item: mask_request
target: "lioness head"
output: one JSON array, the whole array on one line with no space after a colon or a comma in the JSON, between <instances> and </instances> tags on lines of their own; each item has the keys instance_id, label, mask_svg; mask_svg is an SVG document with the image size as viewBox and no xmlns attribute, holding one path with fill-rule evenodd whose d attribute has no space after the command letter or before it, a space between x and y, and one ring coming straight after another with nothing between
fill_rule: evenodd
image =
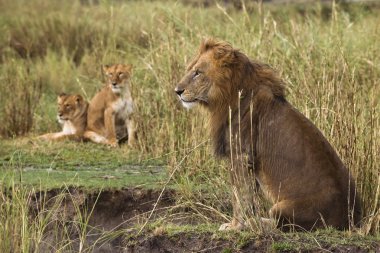
<instances>
[{"instance_id":1,"label":"lioness head","mask_svg":"<svg viewBox=\"0 0 380 253\"><path fill-rule=\"evenodd\" d=\"M86 102L81 95L68 95L63 93L58 96L57 100L58 106L58 114L57 116L59 123L63 124L65 121L72 120L77 116L81 114L86 106Z\"/></svg>"},{"instance_id":2,"label":"lioness head","mask_svg":"<svg viewBox=\"0 0 380 253\"><path fill-rule=\"evenodd\" d=\"M132 72L132 65L128 64L127 65L123 64L115 64L115 65L108 66L110 65L105 65L103 66L103 70L105 74L107 79L107 83L114 93L119 93L126 88L130 77Z\"/></svg>"},{"instance_id":3,"label":"lioness head","mask_svg":"<svg viewBox=\"0 0 380 253\"><path fill-rule=\"evenodd\" d=\"M232 46L225 42L216 41L212 39L208 39L203 41L200 46L198 54L187 68L187 72L175 89L178 96L184 107L190 108L197 104L201 104L207 107L212 107L217 106L221 103L225 103L233 91L233 88L231 84L232 73L232 69L238 61L236 60L239 56L239 51L232 48Z\"/></svg>"}]
</instances>

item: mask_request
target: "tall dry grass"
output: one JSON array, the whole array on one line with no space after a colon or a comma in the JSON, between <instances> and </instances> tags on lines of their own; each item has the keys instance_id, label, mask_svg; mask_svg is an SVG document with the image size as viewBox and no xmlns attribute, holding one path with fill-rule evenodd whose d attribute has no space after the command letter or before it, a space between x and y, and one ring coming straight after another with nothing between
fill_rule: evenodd
<instances>
[{"instance_id":1,"label":"tall dry grass","mask_svg":"<svg viewBox=\"0 0 380 253\"><path fill-rule=\"evenodd\" d=\"M62 189L53 197L47 192L37 188L24 187L13 183L11 187L0 187L0 248L1 252L92 252L96 243L101 244L101 240L106 241L101 231L94 228L89 225L89 219L91 216L91 212L87 213L81 209L79 201L75 199L76 196L71 194L69 189ZM90 234L99 236L99 239L88 243L86 240ZM66 210L68 202L72 203L73 210Z\"/></svg>"},{"instance_id":2,"label":"tall dry grass","mask_svg":"<svg viewBox=\"0 0 380 253\"><path fill-rule=\"evenodd\" d=\"M163 156L174 166L181 161L181 167L174 177L180 192L180 202L186 205L207 221L218 219L222 221L230 210L226 168L224 163L216 162L210 152L206 127L207 113L200 110L187 111L182 108L176 99L173 89L196 50L202 38L212 36L228 41L252 57L268 63L276 68L287 84L288 100L316 124L336 149L347 166L357 179L358 188L363 198L366 232L380 233L379 169L380 137L379 127L380 69L380 51L379 6L345 5L328 4L277 6L252 4L247 12L243 5L240 10L226 9L221 5L205 9L170 1L136 1L122 2L102 1L83 5L78 1L22 1L0 1L0 20L2 37L0 41L0 74L1 82L0 103L1 135L6 136L24 134L29 131L31 135L44 132L55 127L55 95L61 91L80 93L90 99L102 84L101 64L120 62L131 63L135 66L132 84L132 93L136 102L139 127L139 150L152 157Z\"/></svg>"}]
</instances>

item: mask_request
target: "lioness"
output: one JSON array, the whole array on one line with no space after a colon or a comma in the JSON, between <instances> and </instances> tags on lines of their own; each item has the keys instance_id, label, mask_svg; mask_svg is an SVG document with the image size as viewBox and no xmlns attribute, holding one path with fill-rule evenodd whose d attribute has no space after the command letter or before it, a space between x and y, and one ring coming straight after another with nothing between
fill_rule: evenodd
<instances>
[{"instance_id":1,"label":"lioness","mask_svg":"<svg viewBox=\"0 0 380 253\"><path fill-rule=\"evenodd\" d=\"M183 105L188 108L199 103L210 111L210 122L211 134L215 155L223 157L232 157L231 181L233 188L248 196L235 196L233 200L233 219L231 223L223 224L220 229L242 229L246 224L242 218L246 215L243 210L251 198L253 190L240 190L248 185L249 174L256 180L273 205L269 212L270 219L278 221L278 226L286 230L288 226L309 230L326 226L331 226L340 229L348 229L351 221L354 225L361 219L361 207L353 178L329 143L317 128L285 99L283 82L269 66L249 59L246 55L225 42L209 39L202 42L198 54L187 68L187 73L174 89Z\"/></svg>"},{"instance_id":2,"label":"lioness","mask_svg":"<svg viewBox=\"0 0 380 253\"><path fill-rule=\"evenodd\" d=\"M129 81L132 70L132 65L116 64L111 66L105 65L103 69L107 79L106 86L101 89L93 98L90 102L87 117L87 129L84 136L94 142L99 143L106 144L114 147L117 146L119 141L127 137L129 145L133 145L135 141L135 125L132 116L134 109L134 104L132 99L129 85Z\"/></svg>"},{"instance_id":3,"label":"lioness","mask_svg":"<svg viewBox=\"0 0 380 253\"><path fill-rule=\"evenodd\" d=\"M86 128L87 114L88 102L84 100L81 95L67 95L63 93L57 97L58 109L58 116L57 114L58 121L62 126L62 131L55 133L49 133L39 136L38 138L46 140L61 140L65 139L78 140L82 140L84 132Z\"/></svg>"}]
</instances>

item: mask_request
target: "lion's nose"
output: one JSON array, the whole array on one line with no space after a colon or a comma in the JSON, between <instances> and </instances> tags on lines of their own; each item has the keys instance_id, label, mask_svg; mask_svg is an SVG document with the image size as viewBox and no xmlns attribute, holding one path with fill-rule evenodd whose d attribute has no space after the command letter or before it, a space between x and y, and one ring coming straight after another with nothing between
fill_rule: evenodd
<instances>
[{"instance_id":1,"label":"lion's nose","mask_svg":"<svg viewBox=\"0 0 380 253\"><path fill-rule=\"evenodd\" d=\"M62 111L61 113L60 111L58 114L59 117L62 117L63 115Z\"/></svg>"},{"instance_id":2,"label":"lion's nose","mask_svg":"<svg viewBox=\"0 0 380 253\"><path fill-rule=\"evenodd\" d=\"M179 97L184 91L184 89L181 89L175 88L175 91Z\"/></svg>"},{"instance_id":3,"label":"lion's nose","mask_svg":"<svg viewBox=\"0 0 380 253\"><path fill-rule=\"evenodd\" d=\"M117 85L117 82L112 82L112 85L115 86Z\"/></svg>"}]
</instances>

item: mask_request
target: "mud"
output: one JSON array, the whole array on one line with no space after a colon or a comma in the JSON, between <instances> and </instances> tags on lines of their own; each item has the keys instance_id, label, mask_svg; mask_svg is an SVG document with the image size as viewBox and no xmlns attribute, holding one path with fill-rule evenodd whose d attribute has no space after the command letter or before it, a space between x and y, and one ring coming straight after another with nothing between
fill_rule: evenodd
<instances>
[{"instance_id":1,"label":"mud","mask_svg":"<svg viewBox=\"0 0 380 253\"><path fill-rule=\"evenodd\" d=\"M361 253L376 252L380 252L380 244L373 242L373 244L365 247L346 245L322 245L311 247L306 242L305 246L302 246L277 248L273 246L274 243L283 241L283 238L277 237L272 235L264 237L264 236L254 239L248 240L244 242L238 240L215 238L212 233L184 233L175 234L175 236L163 235L153 235L141 237L133 242L126 245L124 251L126 253L137 253L141 252L152 253L164 253L194 252L217 253L221 252L246 253L255 252L259 253L274 252L311 252L309 253L326 252L342 253L349 252ZM282 245L287 245L286 243Z\"/></svg>"},{"instance_id":2,"label":"mud","mask_svg":"<svg viewBox=\"0 0 380 253\"><path fill-rule=\"evenodd\" d=\"M374 242L365 247L333 245L319 245L311 249L302 248L302 241L296 248L288 247L286 241L281 245L283 238L275 234L241 240L235 236L219 237L215 233L187 231L171 234L164 230L147 228L140 235L135 225L141 226L146 220L160 195L161 191L137 188L104 191L100 192L88 192L75 188L70 188L65 190L53 190L34 194L31 198L31 218L35 220L38 218L49 217L49 223L44 231L44 235L40 244L35 246L37 252L59 252L134 253L155 253L164 252L168 253L187 252L319 252L380 252L380 242ZM150 220L152 222L157 219L165 217L165 221L168 221L167 214L172 213L176 198L174 190L165 190L161 197ZM272 246L280 241L280 249ZM193 224L193 221L187 220L186 224ZM183 214L184 210L180 210L182 216ZM182 219L181 224L187 219Z\"/></svg>"},{"instance_id":3,"label":"mud","mask_svg":"<svg viewBox=\"0 0 380 253\"><path fill-rule=\"evenodd\" d=\"M268 252L267 250L271 243L267 240L263 240L253 241L243 247L239 246L237 242L230 241L225 239L213 239L213 234L209 233L204 233L200 234L196 233L180 233L174 236L162 235L155 236L155 235L142 238L129 245L126 245L125 252L128 253L135 253L142 252L157 253L164 252L168 253L187 252L207 252L211 253L218 252Z\"/></svg>"},{"instance_id":4,"label":"mud","mask_svg":"<svg viewBox=\"0 0 380 253\"><path fill-rule=\"evenodd\" d=\"M160 195L161 191L157 190L136 188L96 192L86 192L80 189L74 188L70 188L65 190L59 189L37 193L32 197L31 204L31 215L34 220L44 213L48 214L50 222L45 231L42 243L37 246L39 252L55 252L59 244L64 244L64 239L70 245L66 247L68 252L77 252L81 249L87 249L86 252L125 252L125 248L123 239L134 225L139 224L146 220ZM162 195L151 218L153 220L157 218L168 207L174 204L174 190L165 190Z\"/></svg>"}]
</instances>

